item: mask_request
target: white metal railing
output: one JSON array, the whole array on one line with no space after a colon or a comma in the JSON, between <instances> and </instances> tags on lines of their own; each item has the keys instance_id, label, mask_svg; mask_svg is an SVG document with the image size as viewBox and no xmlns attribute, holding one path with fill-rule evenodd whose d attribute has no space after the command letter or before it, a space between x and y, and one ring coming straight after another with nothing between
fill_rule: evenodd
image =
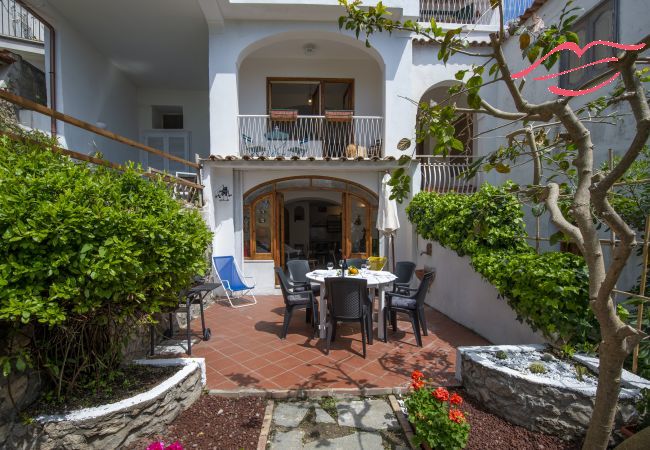
<instances>
[{"instance_id":1,"label":"white metal railing","mask_svg":"<svg viewBox=\"0 0 650 450\"><path fill-rule=\"evenodd\" d=\"M45 30L44 24L25 9L21 4L14 0L0 0L0 35L20 39L42 43L44 42Z\"/></svg>"},{"instance_id":2,"label":"white metal railing","mask_svg":"<svg viewBox=\"0 0 650 450\"><path fill-rule=\"evenodd\" d=\"M353 158L362 157L367 158L383 156L383 117L375 116L354 116L348 121L329 120L326 116L299 116L294 120L272 120L269 115L238 115L239 133L239 151L241 156L260 157L338 158L342 157Z\"/></svg>"},{"instance_id":3,"label":"white metal railing","mask_svg":"<svg viewBox=\"0 0 650 450\"><path fill-rule=\"evenodd\" d=\"M422 22L430 22L432 18L439 23L468 24L475 24L488 25L493 23L493 18L497 11L492 9L490 0L420 0L420 16L419 20ZM524 13L527 8L531 6L534 0L504 0L504 20L507 21L517 18Z\"/></svg>"},{"instance_id":4,"label":"white metal railing","mask_svg":"<svg viewBox=\"0 0 650 450\"><path fill-rule=\"evenodd\" d=\"M454 191L461 193L474 193L481 185L480 172L476 175L469 178L465 176L470 168L472 157L461 156L453 157L445 157L429 156L420 158L421 182L421 190L425 191L446 192Z\"/></svg>"}]
</instances>

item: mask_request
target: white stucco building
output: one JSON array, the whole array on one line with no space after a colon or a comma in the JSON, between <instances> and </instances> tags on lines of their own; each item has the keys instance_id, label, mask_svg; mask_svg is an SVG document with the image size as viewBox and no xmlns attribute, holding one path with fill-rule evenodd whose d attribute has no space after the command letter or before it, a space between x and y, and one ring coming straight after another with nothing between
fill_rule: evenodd
<instances>
[{"instance_id":1,"label":"white stucco building","mask_svg":"<svg viewBox=\"0 0 650 450\"><path fill-rule=\"evenodd\" d=\"M53 72L54 86L49 86L57 99L57 110L192 161L197 154L202 164L201 181L205 186L206 216L214 232L213 254L234 255L248 274L254 275L261 290L274 288L273 267L298 253L320 265L343 254L352 257L386 253L386 245L373 226L382 174L397 167L397 142L404 137L414 137L418 101L443 101L456 71L470 66L471 59L458 54L446 66L436 60L437 46L406 33L376 34L369 49L351 33L338 30L337 19L344 12L336 0L111 0L33 0L26 2L56 30L54 43L46 40L46 48L55 50L53 61L45 61L47 72ZM433 17L445 27L463 26L473 51L482 52L499 19L486 0L385 0L394 18L426 21ZM465 152L431 166L412 165L413 192L419 191L423 179L427 187L474 189L480 180L461 181L453 175L474 156L491 151L499 145L498 136L471 139L471 135L494 126L494 119L466 116L457 127L466 145ZM134 160L170 172L188 172L186 167L142 155L132 149L59 122L58 131L65 146L84 153L98 150L115 162ZM609 11L610 23L593 25L611 31L620 42L635 42L644 36L644 21L633 13L649 5L647 0L580 0L584 15L598 7ZM400 207L402 225L395 244L397 259L420 259L417 238L404 214L405 204ZM556 18L563 1L536 1L532 9L548 23ZM533 0L506 0L508 19L517 17L531 6ZM485 96L496 105L508 108L505 94L497 88L486 88ZM509 59L523 65L516 40L508 44ZM603 140L618 141L629 134L623 125L613 134L602 135ZM532 100L549 95L539 84L529 88ZM430 155L430 141L419 146L419 155ZM489 174L488 181L501 182L498 174Z\"/></svg>"}]
</instances>

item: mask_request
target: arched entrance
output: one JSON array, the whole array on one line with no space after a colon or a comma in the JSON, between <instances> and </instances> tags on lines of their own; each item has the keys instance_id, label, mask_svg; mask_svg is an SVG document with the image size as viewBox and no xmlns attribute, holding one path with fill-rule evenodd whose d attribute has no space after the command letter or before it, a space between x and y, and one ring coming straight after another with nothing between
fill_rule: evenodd
<instances>
[{"instance_id":1,"label":"arched entrance","mask_svg":"<svg viewBox=\"0 0 650 450\"><path fill-rule=\"evenodd\" d=\"M244 258L251 260L273 260L275 264L283 266L289 258L307 258L314 267L325 266L328 261L335 262L343 256L350 258L364 258L378 254L379 247L376 220L378 198L376 194L359 184L347 180L323 176L297 176L277 179L257 185L245 193L243 215Z\"/></svg>"}]
</instances>

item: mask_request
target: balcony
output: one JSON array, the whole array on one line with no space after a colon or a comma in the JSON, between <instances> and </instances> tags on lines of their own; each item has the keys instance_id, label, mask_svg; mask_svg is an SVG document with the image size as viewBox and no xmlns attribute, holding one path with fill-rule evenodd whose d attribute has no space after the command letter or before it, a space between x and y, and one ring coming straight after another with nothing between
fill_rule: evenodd
<instances>
[{"instance_id":1,"label":"balcony","mask_svg":"<svg viewBox=\"0 0 650 450\"><path fill-rule=\"evenodd\" d=\"M479 171L474 177L466 177L465 174L470 169L472 157L464 156L452 157L429 156L420 158L421 182L421 191L445 192L472 193L476 191L482 182Z\"/></svg>"},{"instance_id":2,"label":"balcony","mask_svg":"<svg viewBox=\"0 0 650 450\"><path fill-rule=\"evenodd\" d=\"M25 9L21 4L14 0L0 0L0 35L6 37L34 43L43 44L45 35L45 25Z\"/></svg>"},{"instance_id":3,"label":"balcony","mask_svg":"<svg viewBox=\"0 0 650 450\"><path fill-rule=\"evenodd\" d=\"M490 0L420 0L420 22L430 22L432 18L438 23L444 23L468 25L470 24L481 25L494 25L498 23L497 11L491 9ZM504 21L514 20L520 16L533 4L534 0L504 0Z\"/></svg>"},{"instance_id":4,"label":"balcony","mask_svg":"<svg viewBox=\"0 0 650 450\"><path fill-rule=\"evenodd\" d=\"M239 137L239 154L243 157L253 157L269 159L320 159L343 158L354 159L383 157L383 117L375 116L354 116L351 111L327 111L324 116L305 115L301 116L285 110L284 114L258 115L238 115Z\"/></svg>"}]
</instances>

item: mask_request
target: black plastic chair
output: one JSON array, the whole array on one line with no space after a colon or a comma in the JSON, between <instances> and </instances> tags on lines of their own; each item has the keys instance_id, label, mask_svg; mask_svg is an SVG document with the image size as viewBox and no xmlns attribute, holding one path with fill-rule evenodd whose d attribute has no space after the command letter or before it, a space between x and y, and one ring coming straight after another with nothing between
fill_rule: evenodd
<instances>
[{"instance_id":1,"label":"black plastic chair","mask_svg":"<svg viewBox=\"0 0 650 450\"><path fill-rule=\"evenodd\" d=\"M320 284L316 283L312 283L307 279L306 274L311 271L308 261L303 259L296 259L288 261L286 263L291 283L295 286L297 290L302 290L311 289L314 296L320 296Z\"/></svg>"},{"instance_id":2,"label":"black plastic chair","mask_svg":"<svg viewBox=\"0 0 650 450\"><path fill-rule=\"evenodd\" d=\"M283 328L280 337L282 339L286 338L289 325L294 309L299 308L306 308L306 314L314 329L314 338L317 334L317 307L311 290L305 290L297 291L289 281L286 276L282 268L276 266L275 272L279 279L285 305Z\"/></svg>"},{"instance_id":3,"label":"black plastic chair","mask_svg":"<svg viewBox=\"0 0 650 450\"><path fill-rule=\"evenodd\" d=\"M329 311L329 315L327 325L327 342L326 349L329 354L330 343L335 340L337 322L359 322L361 326L363 353L363 357L366 358L366 341L372 345L372 322L371 308L372 304L368 296L367 280L363 279L342 277L330 277L325 279L325 283L328 301Z\"/></svg>"},{"instance_id":4,"label":"black plastic chair","mask_svg":"<svg viewBox=\"0 0 650 450\"><path fill-rule=\"evenodd\" d=\"M417 289L412 289L407 293L392 292L386 293L387 303L384 310L384 340L387 341L386 324L390 318L392 324L393 332L397 330L396 313L400 312L408 314L413 327L417 345L422 348L422 343L420 325L422 326L422 331L425 336L428 336L424 307L424 303L427 291L433 282L435 277L435 270L425 274Z\"/></svg>"},{"instance_id":5,"label":"black plastic chair","mask_svg":"<svg viewBox=\"0 0 650 450\"><path fill-rule=\"evenodd\" d=\"M360 269L361 269L361 265L367 263L367 259L357 258L352 258L347 260L347 263L348 267L354 266L355 268Z\"/></svg>"},{"instance_id":6,"label":"black plastic chair","mask_svg":"<svg viewBox=\"0 0 650 450\"><path fill-rule=\"evenodd\" d=\"M396 279L393 283L393 292L408 294L411 280L415 271L416 265L415 263L408 261L400 261L396 263L395 272Z\"/></svg>"}]
</instances>

